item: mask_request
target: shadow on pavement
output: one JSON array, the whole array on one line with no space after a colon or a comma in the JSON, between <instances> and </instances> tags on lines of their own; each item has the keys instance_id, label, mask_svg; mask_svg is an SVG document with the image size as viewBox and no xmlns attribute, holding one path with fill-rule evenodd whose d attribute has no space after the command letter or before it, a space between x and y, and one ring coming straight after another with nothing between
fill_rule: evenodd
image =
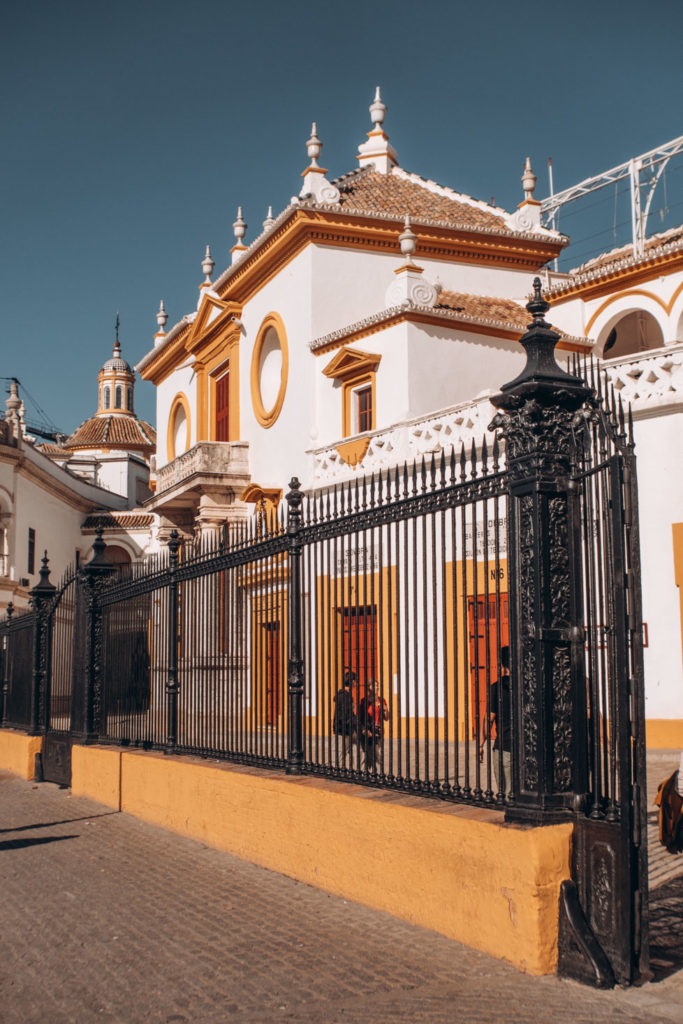
<instances>
[{"instance_id":1,"label":"shadow on pavement","mask_svg":"<svg viewBox=\"0 0 683 1024\"><path fill-rule=\"evenodd\" d=\"M77 834L67 835L29 838L0 841L0 852L20 849L32 846L61 841L81 837Z\"/></svg>"},{"instance_id":2,"label":"shadow on pavement","mask_svg":"<svg viewBox=\"0 0 683 1024\"><path fill-rule=\"evenodd\" d=\"M9 828L0 828L0 834L25 831L81 821L87 821L120 813L119 811L111 811L90 815L69 819L31 824L29 825L17 826Z\"/></svg>"},{"instance_id":3,"label":"shadow on pavement","mask_svg":"<svg viewBox=\"0 0 683 1024\"><path fill-rule=\"evenodd\" d=\"M650 923L650 954L651 966L655 976L653 981L660 981L677 971L683 967L683 874L650 891L649 901Z\"/></svg>"}]
</instances>

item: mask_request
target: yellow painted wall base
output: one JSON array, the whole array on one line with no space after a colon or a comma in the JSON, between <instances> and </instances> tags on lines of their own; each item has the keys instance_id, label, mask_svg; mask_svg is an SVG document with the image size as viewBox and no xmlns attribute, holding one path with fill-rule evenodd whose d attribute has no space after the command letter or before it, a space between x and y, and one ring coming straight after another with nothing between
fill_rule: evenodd
<instances>
[{"instance_id":1,"label":"yellow painted wall base","mask_svg":"<svg viewBox=\"0 0 683 1024\"><path fill-rule=\"evenodd\" d=\"M38 736L29 736L21 732L3 729L0 732L0 769L10 772L26 780L32 780L34 776L34 764L35 754L41 752L42 746L42 738Z\"/></svg>"},{"instance_id":2,"label":"yellow painted wall base","mask_svg":"<svg viewBox=\"0 0 683 1024\"><path fill-rule=\"evenodd\" d=\"M646 746L650 749L683 749L683 719L646 719Z\"/></svg>"},{"instance_id":3,"label":"yellow painted wall base","mask_svg":"<svg viewBox=\"0 0 683 1024\"><path fill-rule=\"evenodd\" d=\"M307 777L294 777L183 757L91 747L73 748L73 791L116 806L111 790L120 767L120 806L123 811L323 889L431 929L510 962L528 973L541 974L556 970L559 885L569 874L572 825L527 829L503 824L501 812L459 807Z\"/></svg>"},{"instance_id":4,"label":"yellow painted wall base","mask_svg":"<svg viewBox=\"0 0 683 1024\"><path fill-rule=\"evenodd\" d=\"M72 793L76 796L86 796L116 810L121 810L121 750L115 748L87 746L72 746Z\"/></svg>"}]
</instances>

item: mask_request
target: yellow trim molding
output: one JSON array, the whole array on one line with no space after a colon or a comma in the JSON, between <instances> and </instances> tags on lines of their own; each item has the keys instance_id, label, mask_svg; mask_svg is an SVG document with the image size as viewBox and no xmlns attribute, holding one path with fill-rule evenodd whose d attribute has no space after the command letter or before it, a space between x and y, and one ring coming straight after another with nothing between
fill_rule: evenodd
<instances>
[{"instance_id":1,"label":"yellow trim molding","mask_svg":"<svg viewBox=\"0 0 683 1024\"><path fill-rule=\"evenodd\" d=\"M257 503L263 500L273 508L277 508L282 498L283 493L282 488L264 488L259 485L251 482L243 491L238 499L248 503Z\"/></svg>"},{"instance_id":2,"label":"yellow trim molding","mask_svg":"<svg viewBox=\"0 0 683 1024\"><path fill-rule=\"evenodd\" d=\"M251 387L252 406L257 421L263 428L268 429L275 423L279 416L283 405L287 386L289 361L287 336L282 318L275 312L270 312L264 319L259 329L252 356L250 381ZM282 363L279 390L274 404L270 410L266 410L263 404L260 388L260 363L263 346L268 332L271 328L275 330L279 341L282 359Z\"/></svg>"},{"instance_id":3,"label":"yellow trim molding","mask_svg":"<svg viewBox=\"0 0 683 1024\"><path fill-rule=\"evenodd\" d=\"M586 325L585 332L584 332L587 337L595 322L605 309L622 299L631 296L641 296L649 299L659 306L666 312L668 312L666 305L660 298L653 293L644 289L632 289L620 292L604 301L592 315Z\"/></svg>"},{"instance_id":4,"label":"yellow trim molding","mask_svg":"<svg viewBox=\"0 0 683 1024\"><path fill-rule=\"evenodd\" d=\"M668 749L679 750L683 749L683 719L646 719L645 729L646 737L646 748L651 749Z\"/></svg>"},{"instance_id":5,"label":"yellow trim molding","mask_svg":"<svg viewBox=\"0 0 683 1024\"><path fill-rule=\"evenodd\" d=\"M351 406L353 393L366 384L371 387L371 420L370 431L376 428L376 372L381 360L381 355L371 354L343 346L323 370L323 374L329 378L342 382L342 436L346 437L359 433L354 424ZM367 448L367 443L361 454L359 445L352 448L343 445L337 449L343 460L351 465L356 465L364 455ZM348 458L343 452L348 453Z\"/></svg>"},{"instance_id":6,"label":"yellow trim molding","mask_svg":"<svg viewBox=\"0 0 683 1024\"><path fill-rule=\"evenodd\" d=\"M680 618L681 620L681 644L683 650L683 523L673 523L672 528L673 551L674 561L674 574L675 584L679 591ZM682 735L680 746L683 748L683 737Z\"/></svg>"},{"instance_id":7,"label":"yellow trim molding","mask_svg":"<svg viewBox=\"0 0 683 1024\"><path fill-rule=\"evenodd\" d=\"M524 328L506 328L480 322L463 317L439 315L439 311L418 310L410 307L404 307L391 315L375 322L356 327L350 326L345 333L341 332L324 345L316 347L313 354L317 357L403 323L412 323L436 326L448 330L461 330L469 333L507 340L518 341L524 333ZM567 341L564 337L556 345L557 350L583 352L587 351L586 344Z\"/></svg>"},{"instance_id":8,"label":"yellow trim molding","mask_svg":"<svg viewBox=\"0 0 683 1024\"><path fill-rule=\"evenodd\" d=\"M176 458L175 443L175 419L177 411L180 407L184 410L186 418L186 434L185 451L189 450L191 443L191 412L188 400L184 393L180 392L174 398L171 405L169 413L167 431L167 459L169 463Z\"/></svg>"},{"instance_id":9,"label":"yellow trim molding","mask_svg":"<svg viewBox=\"0 0 683 1024\"><path fill-rule=\"evenodd\" d=\"M361 437L348 442L343 443L336 446L336 450L343 461L350 466L354 468L361 462L365 455L369 446L370 439L367 437Z\"/></svg>"},{"instance_id":10,"label":"yellow trim molding","mask_svg":"<svg viewBox=\"0 0 683 1024\"><path fill-rule=\"evenodd\" d=\"M613 292L616 286L634 285L677 272L683 264L683 253L677 252L664 254L630 266L611 270L607 267L602 275L591 281L581 281L568 285L560 294L548 296L552 307L580 296L586 301Z\"/></svg>"}]
</instances>

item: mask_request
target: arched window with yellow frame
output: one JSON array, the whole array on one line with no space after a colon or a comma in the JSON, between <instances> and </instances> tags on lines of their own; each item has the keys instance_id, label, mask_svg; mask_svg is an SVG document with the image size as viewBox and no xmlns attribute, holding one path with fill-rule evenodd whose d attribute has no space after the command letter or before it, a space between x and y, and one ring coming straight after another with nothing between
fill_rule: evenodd
<instances>
[{"instance_id":1,"label":"arched window with yellow frame","mask_svg":"<svg viewBox=\"0 0 683 1024\"><path fill-rule=\"evenodd\" d=\"M184 394L180 393L174 397L169 413L167 435L167 461L171 461L188 450L191 445L191 412L188 400Z\"/></svg>"}]
</instances>

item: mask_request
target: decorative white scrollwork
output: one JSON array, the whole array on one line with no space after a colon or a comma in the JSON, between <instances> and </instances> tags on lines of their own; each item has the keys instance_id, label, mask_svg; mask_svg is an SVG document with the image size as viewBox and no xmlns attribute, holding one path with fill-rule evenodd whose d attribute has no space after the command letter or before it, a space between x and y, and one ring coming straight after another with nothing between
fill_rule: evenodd
<instances>
[{"instance_id":1,"label":"decorative white scrollwork","mask_svg":"<svg viewBox=\"0 0 683 1024\"><path fill-rule=\"evenodd\" d=\"M331 205L339 203L340 197L340 192L338 188L323 178L324 185L320 188L316 197L319 202Z\"/></svg>"}]
</instances>

